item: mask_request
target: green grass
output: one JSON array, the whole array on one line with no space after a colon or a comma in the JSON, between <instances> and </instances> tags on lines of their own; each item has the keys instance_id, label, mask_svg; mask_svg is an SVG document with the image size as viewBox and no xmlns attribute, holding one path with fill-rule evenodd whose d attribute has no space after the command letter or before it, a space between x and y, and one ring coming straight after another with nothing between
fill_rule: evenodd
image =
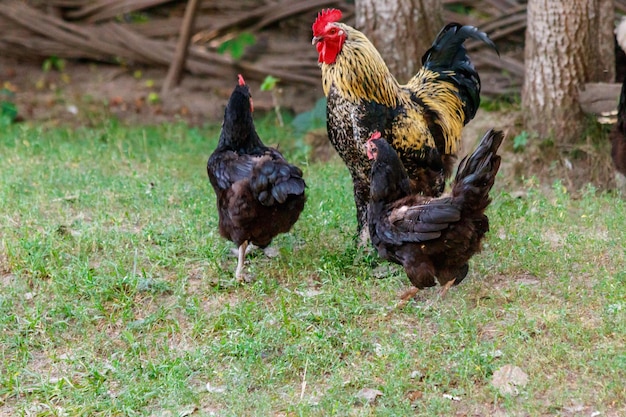
<instances>
[{"instance_id":1,"label":"green grass","mask_svg":"<svg viewBox=\"0 0 626 417\"><path fill-rule=\"evenodd\" d=\"M288 158L303 167L309 187L306 209L291 233L277 237L273 245L281 250L275 259L252 254L247 266L256 281L240 286L233 278L236 259L230 256L231 244L218 237L214 195L206 177L205 162L215 145L219 126L195 129L180 125L129 128L115 123L92 129L43 128L24 125L8 126L0 135L0 415L56 416L213 415L227 416L410 415L566 415L599 411L606 417L626 414L626 211L621 197L589 189L574 198L558 183L545 193L528 181L522 199L498 188L488 212L492 225L482 253L473 258L469 277L440 301L435 290L424 291L402 311L391 310L409 281L397 268L381 279L353 243L355 224L350 178L341 163L308 164L305 151L290 139L292 134L265 122L258 127L266 143L278 143ZM519 366L530 378L517 396L501 395L491 384L492 373L505 364ZM355 395L365 387L383 392L374 404L362 404Z\"/></svg>"}]
</instances>

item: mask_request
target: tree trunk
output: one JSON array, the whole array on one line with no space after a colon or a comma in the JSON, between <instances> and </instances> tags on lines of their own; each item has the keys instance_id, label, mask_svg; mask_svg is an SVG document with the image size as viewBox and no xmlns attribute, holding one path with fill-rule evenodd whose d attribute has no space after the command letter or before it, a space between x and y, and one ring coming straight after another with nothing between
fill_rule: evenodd
<instances>
[{"instance_id":1,"label":"tree trunk","mask_svg":"<svg viewBox=\"0 0 626 417\"><path fill-rule=\"evenodd\" d=\"M578 101L578 90L587 82L606 80L612 80L614 76L614 64L612 32L613 20L606 4L609 0L529 0L527 8L527 24L525 54L525 78L522 91L522 106L524 110L524 123L527 130L538 133L542 137L553 137L557 143L572 143L579 140L585 127L585 118Z\"/></svg>"},{"instance_id":2,"label":"tree trunk","mask_svg":"<svg viewBox=\"0 0 626 417\"><path fill-rule=\"evenodd\" d=\"M592 65L592 69L597 71L591 74L591 82L614 82L616 76L615 65L615 42L614 38L615 20L615 5L614 0L597 0L598 4L598 13L597 24L591 27L595 30L594 34L596 38L597 52L596 58L599 65Z\"/></svg>"},{"instance_id":3,"label":"tree trunk","mask_svg":"<svg viewBox=\"0 0 626 417\"><path fill-rule=\"evenodd\" d=\"M391 71L401 84L407 81L421 68L421 56L429 48L439 31L443 27L442 6L440 0L390 0L382 2L377 0L356 0L356 26L366 34L381 54Z\"/></svg>"}]
</instances>

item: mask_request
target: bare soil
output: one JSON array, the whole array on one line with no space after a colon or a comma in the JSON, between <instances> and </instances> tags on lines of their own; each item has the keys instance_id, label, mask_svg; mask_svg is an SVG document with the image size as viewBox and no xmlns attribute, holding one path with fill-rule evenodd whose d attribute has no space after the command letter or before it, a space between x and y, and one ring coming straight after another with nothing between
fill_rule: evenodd
<instances>
[{"instance_id":1,"label":"bare soil","mask_svg":"<svg viewBox=\"0 0 626 417\"><path fill-rule=\"evenodd\" d=\"M22 62L0 57L0 85L14 92L21 120L58 124L82 125L94 123L105 117L115 117L124 122L142 124L152 124L178 120L182 120L194 125L221 121L224 107L237 79L234 73L231 84L221 79L213 79L185 74L180 85L165 96L161 95L161 87L168 68L129 68L120 66L72 61L66 61L63 71L54 70L44 71L40 62ZM312 108L316 99L323 95L320 82L320 88L302 88L287 86L280 89L280 104L282 108L296 112L301 112ZM260 91L260 85L252 80L250 84L256 111L272 110L273 106L272 93Z\"/></svg>"}]
</instances>

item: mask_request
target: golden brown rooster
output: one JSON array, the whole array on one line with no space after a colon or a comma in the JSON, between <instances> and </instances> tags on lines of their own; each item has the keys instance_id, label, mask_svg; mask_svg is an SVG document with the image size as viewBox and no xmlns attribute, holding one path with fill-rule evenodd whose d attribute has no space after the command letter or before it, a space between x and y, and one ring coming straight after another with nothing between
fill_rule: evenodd
<instances>
[{"instance_id":1,"label":"golden brown rooster","mask_svg":"<svg viewBox=\"0 0 626 417\"><path fill-rule=\"evenodd\" d=\"M320 12L313 26L313 43L318 50L324 92L327 97L327 127L329 138L350 171L353 181L359 234L363 240L368 238L363 232L367 219L367 207L370 189L369 181L370 163L366 156L364 144L372 132L378 131L389 140L407 170L412 190L430 196L439 196L443 191L446 179L451 175L455 158L461 142L461 129L474 117L479 105L480 83L479 77L468 57L463 42L469 38L478 39L496 49L487 35L474 27L451 23L444 27L422 59L423 67L406 85L400 85L391 73L378 51L363 33L339 21L342 15L338 9L327 9Z\"/></svg>"}]
</instances>

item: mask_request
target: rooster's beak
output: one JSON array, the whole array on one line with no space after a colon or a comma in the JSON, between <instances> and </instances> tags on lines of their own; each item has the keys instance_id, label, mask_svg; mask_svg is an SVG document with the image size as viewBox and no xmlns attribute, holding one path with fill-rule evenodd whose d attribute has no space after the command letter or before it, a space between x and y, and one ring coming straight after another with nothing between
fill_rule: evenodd
<instances>
[{"instance_id":1,"label":"rooster's beak","mask_svg":"<svg viewBox=\"0 0 626 417\"><path fill-rule=\"evenodd\" d=\"M322 38L321 36L316 36L312 38L312 45L316 45Z\"/></svg>"}]
</instances>

